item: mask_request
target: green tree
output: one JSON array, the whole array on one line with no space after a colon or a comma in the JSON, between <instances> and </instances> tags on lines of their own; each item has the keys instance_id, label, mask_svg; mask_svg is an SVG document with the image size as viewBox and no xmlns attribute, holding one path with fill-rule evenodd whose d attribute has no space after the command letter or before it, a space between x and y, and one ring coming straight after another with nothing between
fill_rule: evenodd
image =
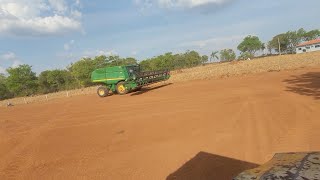
<instances>
[{"instance_id":1,"label":"green tree","mask_svg":"<svg viewBox=\"0 0 320 180\"><path fill-rule=\"evenodd\" d=\"M231 61L236 59L236 55L234 51L231 49L224 49L220 51L220 58L221 62L226 62Z\"/></svg>"},{"instance_id":2,"label":"green tree","mask_svg":"<svg viewBox=\"0 0 320 180\"><path fill-rule=\"evenodd\" d=\"M201 58L201 59L202 64L206 64L204 63L208 62L209 57L207 55L203 55Z\"/></svg>"},{"instance_id":3,"label":"green tree","mask_svg":"<svg viewBox=\"0 0 320 180\"><path fill-rule=\"evenodd\" d=\"M1 83L5 83L6 78L4 74L0 73L0 81Z\"/></svg>"},{"instance_id":4,"label":"green tree","mask_svg":"<svg viewBox=\"0 0 320 180\"><path fill-rule=\"evenodd\" d=\"M187 67L191 67L196 66L201 64L201 57L198 52L194 51L188 51L183 55L185 56L186 64Z\"/></svg>"},{"instance_id":5,"label":"green tree","mask_svg":"<svg viewBox=\"0 0 320 180\"><path fill-rule=\"evenodd\" d=\"M162 55L148 59L141 61L140 64L143 70L148 71L152 70L167 69L173 69L175 68L174 55L170 52L169 52Z\"/></svg>"},{"instance_id":6,"label":"green tree","mask_svg":"<svg viewBox=\"0 0 320 180\"><path fill-rule=\"evenodd\" d=\"M94 61L91 63L97 68L102 68L108 66L109 64L112 60L111 58L104 55L100 55L102 56L97 56L93 59L90 60Z\"/></svg>"},{"instance_id":7,"label":"green tree","mask_svg":"<svg viewBox=\"0 0 320 180\"><path fill-rule=\"evenodd\" d=\"M35 94L38 86L37 81L36 73L33 72L31 66L25 64L23 65L19 65L19 66L15 68L11 68L7 69L7 71L9 75L6 80L6 85L10 92L14 94L14 96L23 96Z\"/></svg>"},{"instance_id":8,"label":"green tree","mask_svg":"<svg viewBox=\"0 0 320 180\"><path fill-rule=\"evenodd\" d=\"M123 63L122 59L118 56L109 56L108 58L111 63L108 65L115 66L119 66L123 65Z\"/></svg>"},{"instance_id":9,"label":"green tree","mask_svg":"<svg viewBox=\"0 0 320 180\"><path fill-rule=\"evenodd\" d=\"M307 32L302 28L298 29L300 30L294 31L287 31L289 32L279 34L273 37L273 39L268 43L271 49L272 49L277 52L279 52L279 45L280 43L280 47L281 53L295 53L296 49L296 46L303 41L307 41L315 39L319 37L320 37L320 31L318 30L312 30L308 32Z\"/></svg>"},{"instance_id":10,"label":"green tree","mask_svg":"<svg viewBox=\"0 0 320 180\"><path fill-rule=\"evenodd\" d=\"M130 65L137 64L137 60L135 58L131 57L126 57L128 58L123 58L122 62L123 60L122 64L125 65Z\"/></svg>"},{"instance_id":11,"label":"green tree","mask_svg":"<svg viewBox=\"0 0 320 180\"><path fill-rule=\"evenodd\" d=\"M310 31L305 33L303 39L306 41L308 41L316 39L320 37L320 30L318 29L314 29L316 30L312 30Z\"/></svg>"},{"instance_id":12,"label":"green tree","mask_svg":"<svg viewBox=\"0 0 320 180\"><path fill-rule=\"evenodd\" d=\"M271 45L270 46L270 42L268 42L266 48L267 46L268 51L271 56L272 53L272 49L273 49Z\"/></svg>"},{"instance_id":13,"label":"green tree","mask_svg":"<svg viewBox=\"0 0 320 180\"><path fill-rule=\"evenodd\" d=\"M286 49L287 47L286 52L289 53L294 53L296 48L296 45L300 43L302 37L299 37L296 31L289 31L285 34L285 38L288 40L286 40L288 43Z\"/></svg>"},{"instance_id":14,"label":"green tree","mask_svg":"<svg viewBox=\"0 0 320 180\"><path fill-rule=\"evenodd\" d=\"M243 52L243 54L242 52L238 58L239 60L243 60L252 59L254 56L248 52Z\"/></svg>"},{"instance_id":15,"label":"green tree","mask_svg":"<svg viewBox=\"0 0 320 180\"><path fill-rule=\"evenodd\" d=\"M38 78L39 90L40 93L47 93L52 92L51 89L50 85L48 81L48 76L50 72L48 69L47 71L45 71L41 72Z\"/></svg>"},{"instance_id":16,"label":"green tree","mask_svg":"<svg viewBox=\"0 0 320 180\"><path fill-rule=\"evenodd\" d=\"M71 89L76 87L76 84L74 79L69 71L65 70L48 70L40 73L38 80L39 84L39 88L41 93L48 93Z\"/></svg>"},{"instance_id":17,"label":"green tree","mask_svg":"<svg viewBox=\"0 0 320 180\"><path fill-rule=\"evenodd\" d=\"M208 56L200 56L199 52L193 51L186 51L185 53L175 54L174 54L170 52L152 58L146 59L142 61L139 63L142 69L145 70L154 70L167 69L171 70L184 68L197 66L205 62L207 62L208 58Z\"/></svg>"},{"instance_id":18,"label":"green tree","mask_svg":"<svg viewBox=\"0 0 320 180\"><path fill-rule=\"evenodd\" d=\"M296 31L297 35L301 38L301 41L303 41L307 32L306 33L305 29L301 28L300 29Z\"/></svg>"},{"instance_id":19,"label":"green tree","mask_svg":"<svg viewBox=\"0 0 320 180\"><path fill-rule=\"evenodd\" d=\"M219 51L212 51L211 55L210 56L210 60L212 63L212 60L217 59L219 59L218 55Z\"/></svg>"},{"instance_id":20,"label":"green tree","mask_svg":"<svg viewBox=\"0 0 320 180\"><path fill-rule=\"evenodd\" d=\"M87 87L93 84L91 81L91 75L92 71L96 69L97 67L101 67L101 63L100 62L98 66L95 61L90 58L84 58L72 64L68 67L68 69L76 80L77 81L79 86L83 87Z\"/></svg>"},{"instance_id":21,"label":"green tree","mask_svg":"<svg viewBox=\"0 0 320 180\"><path fill-rule=\"evenodd\" d=\"M288 42L287 47L287 53L295 53L296 49L296 46L303 41L304 37L306 33L306 31L302 28L297 31L288 31L285 35L287 40L286 41Z\"/></svg>"},{"instance_id":22,"label":"green tree","mask_svg":"<svg viewBox=\"0 0 320 180\"><path fill-rule=\"evenodd\" d=\"M0 74L0 100L2 100L7 99L12 97L12 95L8 89L6 85L6 77L2 74Z\"/></svg>"},{"instance_id":23,"label":"green tree","mask_svg":"<svg viewBox=\"0 0 320 180\"><path fill-rule=\"evenodd\" d=\"M185 55L183 54L175 54L174 57L174 69L178 69L185 68L186 66L186 62Z\"/></svg>"},{"instance_id":24,"label":"green tree","mask_svg":"<svg viewBox=\"0 0 320 180\"><path fill-rule=\"evenodd\" d=\"M131 57L126 58L122 58L118 56L111 56L107 57L107 58L110 63L106 65L111 66L123 66L128 65L137 64L137 60Z\"/></svg>"},{"instance_id":25,"label":"green tree","mask_svg":"<svg viewBox=\"0 0 320 180\"><path fill-rule=\"evenodd\" d=\"M269 45L271 49L272 48L275 51L279 53L280 53L279 50L279 42L280 44L280 50L282 53L286 53L288 49L290 43L285 33L281 34L279 34L273 37L271 41L269 41Z\"/></svg>"},{"instance_id":26,"label":"green tree","mask_svg":"<svg viewBox=\"0 0 320 180\"><path fill-rule=\"evenodd\" d=\"M142 70L145 71L150 71L152 69L151 64L151 60L147 60L149 59L145 60L144 60L139 63L141 67Z\"/></svg>"},{"instance_id":27,"label":"green tree","mask_svg":"<svg viewBox=\"0 0 320 180\"><path fill-rule=\"evenodd\" d=\"M243 53L248 52L246 53L250 53L253 57L254 56L256 52L260 50L262 47L262 43L258 37L257 36L253 36L249 35L250 36L245 37L243 41L238 45L237 49Z\"/></svg>"},{"instance_id":28,"label":"green tree","mask_svg":"<svg viewBox=\"0 0 320 180\"><path fill-rule=\"evenodd\" d=\"M262 43L261 47L261 51L263 52L264 55L264 52L267 47L265 43Z\"/></svg>"}]
</instances>

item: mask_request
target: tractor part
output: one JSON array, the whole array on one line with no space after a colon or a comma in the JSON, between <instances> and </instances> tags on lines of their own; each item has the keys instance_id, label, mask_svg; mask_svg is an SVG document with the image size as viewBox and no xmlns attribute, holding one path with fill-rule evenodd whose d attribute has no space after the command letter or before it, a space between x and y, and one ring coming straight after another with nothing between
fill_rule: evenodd
<instances>
[{"instance_id":1,"label":"tractor part","mask_svg":"<svg viewBox=\"0 0 320 180\"><path fill-rule=\"evenodd\" d=\"M97 90L97 94L101 97L106 97L109 93L109 89L108 88L104 86L100 86Z\"/></svg>"},{"instance_id":2,"label":"tractor part","mask_svg":"<svg viewBox=\"0 0 320 180\"><path fill-rule=\"evenodd\" d=\"M120 95L124 95L128 93L128 90L126 89L125 82L123 81L119 81L121 82L117 83L116 88L116 92Z\"/></svg>"}]
</instances>

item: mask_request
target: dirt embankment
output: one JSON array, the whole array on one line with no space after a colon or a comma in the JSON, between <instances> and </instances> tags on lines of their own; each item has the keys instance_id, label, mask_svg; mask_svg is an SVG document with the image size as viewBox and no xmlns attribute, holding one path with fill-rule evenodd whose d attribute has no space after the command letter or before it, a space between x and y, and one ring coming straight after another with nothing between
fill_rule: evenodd
<instances>
[{"instance_id":1,"label":"dirt embankment","mask_svg":"<svg viewBox=\"0 0 320 180\"><path fill-rule=\"evenodd\" d=\"M173 75L170 81L175 82L181 82L188 81L191 79L213 79L230 77L237 76L243 76L247 75L260 73L265 72L276 72L286 70L296 70L296 69L320 65L320 51L316 52L301 54L286 55L265 57L263 58L257 58L252 60L229 62L231 63L223 63L209 64L209 65L192 68L176 71L173 72Z\"/></svg>"}]
</instances>

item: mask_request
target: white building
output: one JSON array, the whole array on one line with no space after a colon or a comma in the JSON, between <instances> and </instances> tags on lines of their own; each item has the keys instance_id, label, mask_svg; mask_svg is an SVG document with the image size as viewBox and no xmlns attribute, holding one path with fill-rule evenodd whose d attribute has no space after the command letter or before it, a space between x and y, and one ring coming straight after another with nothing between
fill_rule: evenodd
<instances>
[{"instance_id":1,"label":"white building","mask_svg":"<svg viewBox=\"0 0 320 180\"><path fill-rule=\"evenodd\" d=\"M319 51L320 49L320 39L316 39L314 40L308 41L300 44L296 46L296 52L297 54L302 53L308 52Z\"/></svg>"}]
</instances>

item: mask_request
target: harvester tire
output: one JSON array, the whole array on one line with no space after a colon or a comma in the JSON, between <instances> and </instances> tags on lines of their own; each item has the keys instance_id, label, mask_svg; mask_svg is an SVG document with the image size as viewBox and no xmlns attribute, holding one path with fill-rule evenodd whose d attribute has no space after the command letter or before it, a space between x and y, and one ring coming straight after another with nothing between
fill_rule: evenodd
<instances>
[{"instance_id":1,"label":"harvester tire","mask_svg":"<svg viewBox=\"0 0 320 180\"><path fill-rule=\"evenodd\" d=\"M109 89L108 88L104 86L100 86L97 90L97 94L101 97L106 97L109 93Z\"/></svg>"},{"instance_id":2,"label":"harvester tire","mask_svg":"<svg viewBox=\"0 0 320 180\"><path fill-rule=\"evenodd\" d=\"M116 85L116 91L119 95L123 95L128 93L128 91L125 87L125 82L122 81L120 82Z\"/></svg>"}]
</instances>

